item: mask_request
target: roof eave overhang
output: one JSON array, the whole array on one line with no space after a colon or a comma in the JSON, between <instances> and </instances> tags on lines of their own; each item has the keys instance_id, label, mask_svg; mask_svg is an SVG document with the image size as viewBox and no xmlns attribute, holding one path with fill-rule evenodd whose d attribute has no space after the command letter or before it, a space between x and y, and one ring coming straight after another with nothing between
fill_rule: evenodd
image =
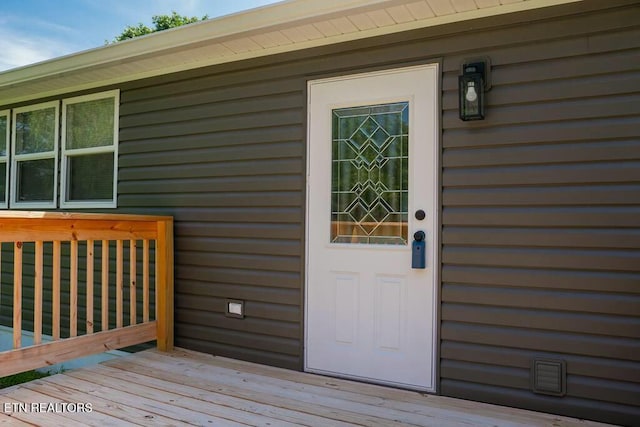
<instances>
[{"instance_id":1,"label":"roof eave overhang","mask_svg":"<svg viewBox=\"0 0 640 427\"><path fill-rule=\"evenodd\" d=\"M575 2L581 0L517 0L494 6L436 14L432 9L412 12L411 6L420 3L412 0L292 0L186 26L66 56L0 73L0 105L6 105L145 78L212 65L260 57L428 27Z\"/></svg>"}]
</instances>

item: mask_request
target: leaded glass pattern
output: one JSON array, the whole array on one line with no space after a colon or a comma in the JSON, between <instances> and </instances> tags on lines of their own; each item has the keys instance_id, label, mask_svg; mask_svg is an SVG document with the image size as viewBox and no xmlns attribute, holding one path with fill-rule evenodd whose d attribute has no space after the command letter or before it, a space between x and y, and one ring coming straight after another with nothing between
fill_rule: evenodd
<instances>
[{"instance_id":1,"label":"leaded glass pattern","mask_svg":"<svg viewBox=\"0 0 640 427\"><path fill-rule=\"evenodd\" d=\"M408 136L409 102L335 109L332 112L332 160L331 243L387 244L407 245L408 199Z\"/></svg>"}]
</instances>

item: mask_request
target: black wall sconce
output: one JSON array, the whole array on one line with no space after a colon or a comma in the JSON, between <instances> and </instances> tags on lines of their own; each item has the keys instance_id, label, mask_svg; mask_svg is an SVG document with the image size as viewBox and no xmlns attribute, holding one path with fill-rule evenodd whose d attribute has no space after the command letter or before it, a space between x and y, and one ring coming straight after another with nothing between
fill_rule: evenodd
<instances>
[{"instance_id":1,"label":"black wall sconce","mask_svg":"<svg viewBox=\"0 0 640 427\"><path fill-rule=\"evenodd\" d=\"M462 66L462 75L459 76L459 116L462 121L480 120L484 119L485 115L484 110L485 94L490 88L490 70L491 66L488 58L465 61Z\"/></svg>"}]
</instances>

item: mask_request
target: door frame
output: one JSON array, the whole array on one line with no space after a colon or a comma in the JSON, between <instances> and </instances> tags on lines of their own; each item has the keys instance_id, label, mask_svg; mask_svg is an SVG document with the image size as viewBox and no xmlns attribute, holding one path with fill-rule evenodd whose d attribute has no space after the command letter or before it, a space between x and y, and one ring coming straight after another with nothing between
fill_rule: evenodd
<instances>
[{"instance_id":1,"label":"door frame","mask_svg":"<svg viewBox=\"0 0 640 427\"><path fill-rule=\"evenodd\" d=\"M337 81L400 72L418 68L434 68L436 76L434 86L435 99L433 100L434 114L431 118L434 122L433 130L433 136L434 143L432 148L434 159L433 181L435 186L435 225L433 246L435 250L435 263L431 277L433 281L433 299L432 316L433 328L432 357L433 387L422 391L437 393L440 387L440 340L441 318L440 308L441 248L440 244L442 231L441 216L442 205L441 200L441 137L442 133L441 122L441 101L442 61L435 60L426 63L401 65L395 67L372 71L354 72L323 78L307 78L306 97L306 129L305 196L305 211L304 215L305 229L304 285L302 299L304 309L303 320L303 335L301 344L303 356L302 365L304 371L313 372L307 365L308 314L309 310L308 290L310 281L309 273L310 231L309 213L310 199L310 172L311 160L310 156L311 132L311 112L310 107L311 85L317 83ZM331 374L332 376L353 379L347 375Z\"/></svg>"}]
</instances>

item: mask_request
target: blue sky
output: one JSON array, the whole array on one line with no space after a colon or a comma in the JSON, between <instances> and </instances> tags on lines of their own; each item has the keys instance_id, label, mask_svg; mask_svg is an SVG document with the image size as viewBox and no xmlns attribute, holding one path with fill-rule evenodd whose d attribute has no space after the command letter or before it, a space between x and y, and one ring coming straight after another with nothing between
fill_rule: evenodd
<instances>
[{"instance_id":1,"label":"blue sky","mask_svg":"<svg viewBox=\"0 0 640 427\"><path fill-rule=\"evenodd\" d=\"M161 14L169 14L174 10L182 15L201 17L205 14L212 18L276 2L276 0L0 0L0 72L5 70L104 45L106 40L111 40L127 26L143 23L151 27L151 16Z\"/></svg>"}]
</instances>

